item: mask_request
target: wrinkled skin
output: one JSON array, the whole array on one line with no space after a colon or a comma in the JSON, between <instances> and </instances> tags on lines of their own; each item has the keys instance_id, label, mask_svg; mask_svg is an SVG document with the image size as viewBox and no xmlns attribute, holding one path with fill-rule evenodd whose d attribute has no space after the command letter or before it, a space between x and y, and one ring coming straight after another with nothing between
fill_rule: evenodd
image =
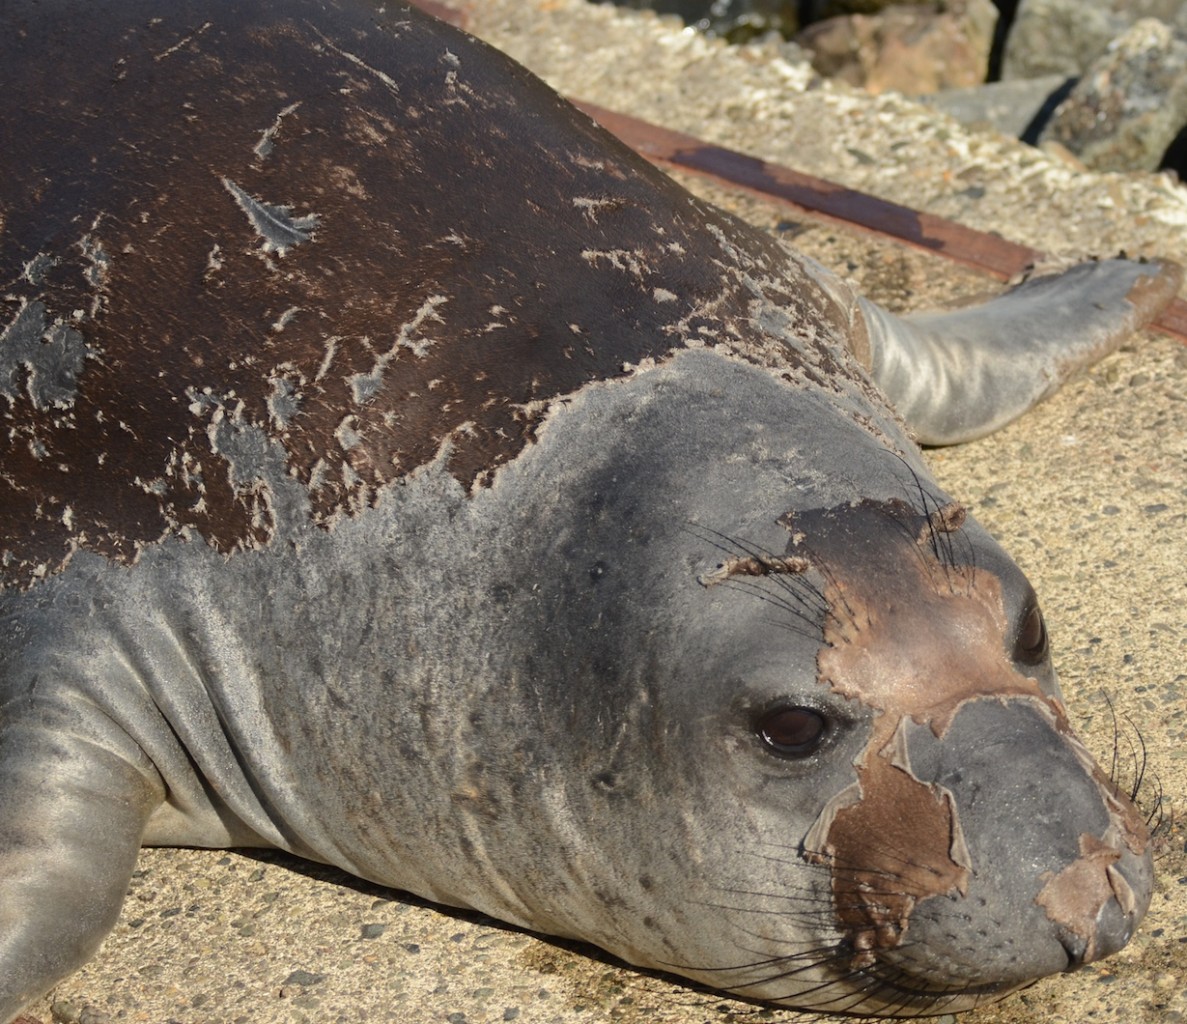
<instances>
[{"instance_id":1,"label":"wrinkled skin","mask_svg":"<svg viewBox=\"0 0 1187 1024\"><path fill-rule=\"evenodd\" d=\"M136 3L12 3L0 18L2 56L18 84L0 103L16 144L0 157L0 392L6 429L0 476L0 1019L7 1020L91 955L117 915L140 845L271 846L550 934L584 938L626 959L754 998L824 1011L911 1015L959 1010L1123 946L1150 901L1149 839L1140 816L1075 739L1062 706L1035 596L1015 565L934 483L878 384L921 419L959 401L959 367L973 374L968 409L991 427L1011 386L991 354L944 350L943 316L917 327L874 308L809 261L681 192L500 55L411 11L377 12L363 2ZM1175 291L1176 271L1112 260L952 320L975 349L1003 322L1015 336L1036 293L1095 300L1083 315L1090 348L1069 354L1069 319L1034 343L1048 378L1102 353ZM932 410L902 370L915 358L936 387Z\"/></svg>"}]
</instances>

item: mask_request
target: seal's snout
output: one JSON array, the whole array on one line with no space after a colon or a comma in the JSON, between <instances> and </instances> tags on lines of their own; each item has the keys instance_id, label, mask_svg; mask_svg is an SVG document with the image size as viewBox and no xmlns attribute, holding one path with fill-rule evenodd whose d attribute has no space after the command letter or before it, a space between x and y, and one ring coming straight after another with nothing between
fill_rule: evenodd
<instances>
[{"instance_id":1,"label":"seal's snout","mask_svg":"<svg viewBox=\"0 0 1187 1024\"><path fill-rule=\"evenodd\" d=\"M966 841L970 868L966 899L921 905L911 921L911 938L925 940L947 928L973 905L979 935L992 940L977 968L975 984L1012 987L1043 975L1071 970L1114 953L1128 943L1149 904L1152 888L1152 864L1144 824L1128 799L1116 791L1073 735L1063 730L1039 701L1022 697L1009 700L981 699L966 703L941 738L926 727L911 726L907 748L910 766L917 777L950 797L956 823ZM912 969L927 971L927 964L914 963Z\"/></svg>"}]
</instances>

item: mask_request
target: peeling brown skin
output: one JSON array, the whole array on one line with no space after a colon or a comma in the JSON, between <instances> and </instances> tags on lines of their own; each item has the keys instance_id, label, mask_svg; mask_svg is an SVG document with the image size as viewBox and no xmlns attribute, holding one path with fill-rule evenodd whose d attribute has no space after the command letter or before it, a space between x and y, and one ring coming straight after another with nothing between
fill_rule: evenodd
<instances>
[{"instance_id":1,"label":"peeling brown skin","mask_svg":"<svg viewBox=\"0 0 1187 1024\"><path fill-rule=\"evenodd\" d=\"M714 571L701 575L700 580L703 585L710 586L725 582L731 578L742 576L760 577L780 574L797 575L810 569L810 563L805 559L797 557L785 558L763 555L741 557L731 557L722 562Z\"/></svg>"},{"instance_id":2,"label":"peeling brown skin","mask_svg":"<svg viewBox=\"0 0 1187 1024\"><path fill-rule=\"evenodd\" d=\"M815 852L812 857L833 864L833 890L837 916L855 952L850 965L859 969L876 963L875 950L899 945L908 928L910 916L917 902L932 896L967 890L968 866L956 862L951 853L956 823L951 802L941 793L877 756L858 770L860 801L838 811L829 830L825 853Z\"/></svg>"},{"instance_id":3,"label":"peeling brown skin","mask_svg":"<svg viewBox=\"0 0 1187 1024\"><path fill-rule=\"evenodd\" d=\"M1015 699L1035 701L1095 780L1112 820L1113 842L1089 835L1081 836L1081 857L1048 881L1037 900L1052 919L1086 941L1085 959L1093 959L1096 922L1103 906L1112 898L1132 912L1133 896L1114 864L1121 858L1117 838L1139 856L1149 845L1149 833L1135 806L1119 792L1072 733L1062 704L1044 693L1036 680L1020 673L1007 656L1003 638L1008 635L1000 580L989 570L952 559L966 515L960 505L947 505L924 517L904 503L864 501L838 509L794 513L784 521L794 535L788 553L812 564L825 577L824 596L829 608L818 663L819 681L836 693L878 712L869 742L855 763L858 781L831 800L804 841L807 859L830 865L837 918L854 953L850 965L856 970L876 964L878 951L897 948L908 933L913 910L923 899L967 893L971 864L953 799L943 788L914 778L899 731L908 719L942 738L958 711L968 702Z\"/></svg>"},{"instance_id":4,"label":"peeling brown skin","mask_svg":"<svg viewBox=\"0 0 1187 1024\"><path fill-rule=\"evenodd\" d=\"M31 399L30 368L16 365L9 400L0 403L0 542L3 582L22 585L57 570L78 547L130 562L143 546L175 533L195 533L224 552L266 545L275 532L266 493L237 474L213 437L219 428L261 427L285 446L291 473L308 485L315 516L324 524L369 505L378 491L452 445L449 468L465 485L480 483L527 444L551 400L689 344L717 344L817 384L847 372L830 351L849 329L849 316L820 284L785 271L790 257L773 239L697 202L507 58L411 9L369 14L358 2L227 4L138 0L111 5L107 15L72 16L82 3L18 4L0 41L0 63L20 70L1 101L7 141L0 156L0 333L34 301L46 307L45 345L66 325L83 339L85 364L49 408ZM741 338L759 287L809 343L799 359L750 347ZM465 179L471 188L457 195L449 182Z\"/></svg>"},{"instance_id":5,"label":"peeling brown skin","mask_svg":"<svg viewBox=\"0 0 1187 1024\"><path fill-rule=\"evenodd\" d=\"M896 723L904 716L927 725L940 737L963 701L991 694L1045 698L1035 680L1019 675L1005 656L1001 639L1007 632L999 581L992 573L943 561L933 548L925 519L904 505L897 508L864 502L830 523L829 513L796 514L794 523L811 540L813 556L827 569L828 597L832 610L818 664L821 681L836 692L874 708ZM874 560L868 554L872 544L897 546ZM902 529L886 531L886 517L899 520ZM882 741L888 743L895 729L883 727ZM952 643L953 624L959 631L959 644ZM818 515L819 529L808 521Z\"/></svg>"},{"instance_id":6,"label":"peeling brown skin","mask_svg":"<svg viewBox=\"0 0 1187 1024\"><path fill-rule=\"evenodd\" d=\"M1095 950L1096 921L1102 907L1114 897L1123 905L1132 903L1133 898L1128 886L1112 866L1121 858L1118 851L1095 837L1086 834L1081 836L1081 857L1057 875L1048 875L1049 880L1039 895L1037 902L1044 907L1050 919L1064 924L1087 943L1087 957L1092 960Z\"/></svg>"}]
</instances>

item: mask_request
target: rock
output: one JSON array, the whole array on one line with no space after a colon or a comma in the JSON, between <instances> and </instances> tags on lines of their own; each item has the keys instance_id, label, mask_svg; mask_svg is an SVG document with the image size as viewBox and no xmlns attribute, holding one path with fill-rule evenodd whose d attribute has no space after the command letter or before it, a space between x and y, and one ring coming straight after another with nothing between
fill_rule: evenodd
<instances>
[{"instance_id":1,"label":"rock","mask_svg":"<svg viewBox=\"0 0 1187 1024\"><path fill-rule=\"evenodd\" d=\"M903 6L912 5L937 7L935 0L800 0L799 7L801 20L807 24L826 19L853 14L874 14L894 6Z\"/></svg>"},{"instance_id":2,"label":"rock","mask_svg":"<svg viewBox=\"0 0 1187 1024\"><path fill-rule=\"evenodd\" d=\"M1187 42L1177 38L1168 26L1153 18L1139 21L1109 45L1104 55L1091 66L1056 110L1039 139L1041 143L1054 142L1066 148L1090 168L1103 171L1156 170L1172 141L1187 122Z\"/></svg>"},{"instance_id":3,"label":"rock","mask_svg":"<svg viewBox=\"0 0 1187 1024\"><path fill-rule=\"evenodd\" d=\"M917 97L920 101L953 117L970 127L991 128L1005 134L1020 138L1027 136L1037 124L1047 119L1057 103L1065 97L1074 81L1056 73L1037 78L995 82L971 88L951 89Z\"/></svg>"},{"instance_id":4,"label":"rock","mask_svg":"<svg viewBox=\"0 0 1187 1024\"><path fill-rule=\"evenodd\" d=\"M933 93L946 88L975 86L985 80L998 12L990 0L953 0L947 3L890 5L875 15L856 14L836 17L811 25L796 36L795 41L813 54L812 65L819 73L877 93L893 90L908 94Z\"/></svg>"},{"instance_id":5,"label":"rock","mask_svg":"<svg viewBox=\"0 0 1187 1024\"><path fill-rule=\"evenodd\" d=\"M754 38L774 32L784 37L791 37L802 23L798 0L594 0L601 3L613 3L619 6L641 10L651 10L660 15L677 15L687 24L735 43L747 42Z\"/></svg>"},{"instance_id":6,"label":"rock","mask_svg":"<svg viewBox=\"0 0 1187 1024\"><path fill-rule=\"evenodd\" d=\"M1001 73L1003 79L1030 78L1048 74L1059 74L1069 77L1077 76L1104 53L1109 43L1137 21L1146 17L1156 17L1187 37L1187 5L1180 0L1020 0L1007 38Z\"/></svg>"}]
</instances>

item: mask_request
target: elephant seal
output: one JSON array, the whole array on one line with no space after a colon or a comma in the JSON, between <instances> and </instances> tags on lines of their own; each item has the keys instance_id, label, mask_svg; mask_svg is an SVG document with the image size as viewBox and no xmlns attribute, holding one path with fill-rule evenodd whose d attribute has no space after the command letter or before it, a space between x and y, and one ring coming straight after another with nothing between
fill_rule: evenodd
<instances>
[{"instance_id":1,"label":"elephant seal","mask_svg":"<svg viewBox=\"0 0 1187 1024\"><path fill-rule=\"evenodd\" d=\"M1074 737L1061 700L1036 595L1006 554L931 479L908 429L936 442L992 429L1153 314L1179 285L1175 268L1111 260L1032 282L977 311L895 319L777 241L692 198L499 53L416 12L348 0L12 0L0 15L5 137L0 174L0 445L0 1019L6 1020L90 957L117 916L141 844L273 847L548 934L584 938L635 964L661 968L733 994L821 1011L907 1016L959 1010L1120 948L1151 899L1149 836L1142 817Z\"/></svg>"}]
</instances>

